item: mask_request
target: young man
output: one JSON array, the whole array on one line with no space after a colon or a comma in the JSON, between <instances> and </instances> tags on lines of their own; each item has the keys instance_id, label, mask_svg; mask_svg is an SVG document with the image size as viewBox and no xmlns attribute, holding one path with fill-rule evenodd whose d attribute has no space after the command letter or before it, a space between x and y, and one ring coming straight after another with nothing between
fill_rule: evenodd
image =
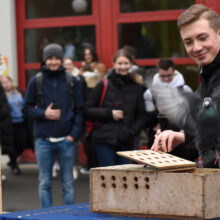
<instances>
[{"instance_id":1,"label":"young man","mask_svg":"<svg viewBox=\"0 0 220 220\"><path fill-rule=\"evenodd\" d=\"M52 182L52 169L55 157L57 157L60 165L64 205L73 204L74 200L74 186L72 169L74 162L75 141L78 137L82 126L82 116L81 112L82 104L82 93L80 85L78 81L75 77L71 76L73 85L72 89L68 84L65 70L62 65L63 53L63 48L57 44L48 44L43 51L43 60L46 65L43 65L41 70L42 74L42 97L39 97L39 81L37 80L37 76L33 77L28 84L25 100L24 109L26 115L33 118L35 123L35 148L39 169L39 192L42 209L43 208L52 206L52 194L51 190ZM70 94L70 88L72 91L72 97Z\"/></svg>"},{"instance_id":2,"label":"young man","mask_svg":"<svg viewBox=\"0 0 220 220\"><path fill-rule=\"evenodd\" d=\"M173 88L178 88L186 92L192 92L191 88L189 86L185 85L185 81L181 73L176 70L174 62L170 59L162 59L158 62L157 67L158 72L154 75L152 85L168 85ZM155 102L153 99L150 89L149 89L144 93L145 107L147 112L151 112L156 110Z\"/></svg>"},{"instance_id":3,"label":"young man","mask_svg":"<svg viewBox=\"0 0 220 220\"><path fill-rule=\"evenodd\" d=\"M205 6L200 4L193 5L180 15L177 24L187 52L190 57L200 66L200 71L201 83L199 87L196 92L201 98L213 96L214 91L219 90L220 80L220 19L217 13L213 11ZM165 152L169 152L182 143L187 142L188 136L183 132L176 132L169 130L162 132L158 130L152 149L156 151L161 150L161 149Z\"/></svg>"}]
</instances>

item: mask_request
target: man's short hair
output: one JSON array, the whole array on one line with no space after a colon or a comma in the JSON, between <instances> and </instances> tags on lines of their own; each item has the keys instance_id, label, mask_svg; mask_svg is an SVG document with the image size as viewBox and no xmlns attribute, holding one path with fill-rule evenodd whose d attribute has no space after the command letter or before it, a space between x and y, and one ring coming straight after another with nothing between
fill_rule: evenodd
<instances>
[{"instance_id":1,"label":"man's short hair","mask_svg":"<svg viewBox=\"0 0 220 220\"><path fill-rule=\"evenodd\" d=\"M195 4L191 6L185 11L180 15L177 21L177 25L180 31L182 27L195 21L201 18L203 18L209 21L210 26L216 33L220 28L220 20L219 16L216 12L201 4Z\"/></svg>"},{"instance_id":2,"label":"man's short hair","mask_svg":"<svg viewBox=\"0 0 220 220\"><path fill-rule=\"evenodd\" d=\"M159 69L168 70L171 66L171 68L175 69L175 65L173 61L170 59L160 59L160 60L157 65L157 69Z\"/></svg>"}]
</instances>

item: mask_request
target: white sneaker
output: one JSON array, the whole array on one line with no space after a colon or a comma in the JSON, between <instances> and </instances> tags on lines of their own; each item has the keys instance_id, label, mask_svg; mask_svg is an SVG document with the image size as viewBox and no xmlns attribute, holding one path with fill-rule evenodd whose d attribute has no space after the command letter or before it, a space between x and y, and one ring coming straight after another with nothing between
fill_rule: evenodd
<instances>
[{"instance_id":1,"label":"white sneaker","mask_svg":"<svg viewBox=\"0 0 220 220\"><path fill-rule=\"evenodd\" d=\"M60 169L59 163L56 161L55 160L53 167L52 173L52 177L55 178L58 176L58 172Z\"/></svg>"},{"instance_id":2,"label":"white sneaker","mask_svg":"<svg viewBox=\"0 0 220 220\"><path fill-rule=\"evenodd\" d=\"M4 181L6 180L6 176L2 174L1 178L3 182Z\"/></svg>"},{"instance_id":3,"label":"white sneaker","mask_svg":"<svg viewBox=\"0 0 220 220\"><path fill-rule=\"evenodd\" d=\"M73 174L74 180L78 179L79 175L78 170L76 166L74 166L73 169Z\"/></svg>"},{"instance_id":4,"label":"white sneaker","mask_svg":"<svg viewBox=\"0 0 220 220\"><path fill-rule=\"evenodd\" d=\"M82 167L80 170L80 173L83 174L89 175L90 174L90 170L87 168Z\"/></svg>"}]
</instances>

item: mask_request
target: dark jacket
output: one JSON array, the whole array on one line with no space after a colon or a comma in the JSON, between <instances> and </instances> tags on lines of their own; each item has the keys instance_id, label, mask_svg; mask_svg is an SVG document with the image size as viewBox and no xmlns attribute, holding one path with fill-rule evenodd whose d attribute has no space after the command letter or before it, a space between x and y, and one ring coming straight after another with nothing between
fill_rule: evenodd
<instances>
[{"instance_id":1,"label":"dark jacket","mask_svg":"<svg viewBox=\"0 0 220 220\"><path fill-rule=\"evenodd\" d=\"M215 98L219 96L220 92L220 52L219 52L213 62L207 65L208 66L201 67L199 71L200 75L201 82L198 88L195 93L200 97L203 99L203 98L208 97ZM205 162L203 157L203 165L206 167L213 167L213 163L215 165L216 155L215 149L208 149L208 151L202 153L209 154L209 158L211 157L214 159L211 161L209 161L209 164L206 164L206 160ZM189 134L187 134L187 131L185 131L186 135L186 142L190 142L189 141L194 139L194 137ZM217 163L215 167L218 167Z\"/></svg>"},{"instance_id":2,"label":"dark jacket","mask_svg":"<svg viewBox=\"0 0 220 220\"><path fill-rule=\"evenodd\" d=\"M2 153L5 154L9 154L14 152L15 150L14 146L13 133L13 129L11 121L10 108L8 104L6 96L2 87L0 83L0 139L2 146Z\"/></svg>"},{"instance_id":3,"label":"dark jacket","mask_svg":"<svg viewBox=\"0 0 220 220\"><path fill-rule=\"evenodd\" d=\"M37 92L36 77L34 77L29 81L25 97L24 107L24 111L28 116L33 118L35 122L35 136L44 138L51 137L61 137L69 135L73 136L74 138L78 138L80 133L83 121L81 109L82 108L83 98L81 87L79 82L73 75L72 79L74 84L74 112L71 108L71 105L68 87L67 85L64 68L62 67L57 71L52 71L48 70L45 66L42 67L43 77L43 104L37 107ZM52 102L58 104L61 111L61 120L50 120L46 119L44 113L46 109Z\"/></svg>"},{"instance_id":4,"label":"dark jacket","mask_svg":"<svg viewBox=\"0 0 220 220\"><path fill-rule=\"evenodd\" d=\"M124 76L115 73L115 70L111 70L107 78L107 90L103 102L102 107L98 107L100 101L103 85L103 81L100 81L93 90L89 98L86 103L85 108L85 114L88 120L92 120L97 122L94 128L92 136L95 143L104 143L109 144L113 146L119 146L132 147L133 145L134 137L137 136L145 125L145 113L143 95L143 90L141 86L136 82L136 78L135 74L131 74ZM123 110L124 114L124 118L122 120L116 121L113 119L112 110L117 109Z\"/></svg>"}]
</instances>

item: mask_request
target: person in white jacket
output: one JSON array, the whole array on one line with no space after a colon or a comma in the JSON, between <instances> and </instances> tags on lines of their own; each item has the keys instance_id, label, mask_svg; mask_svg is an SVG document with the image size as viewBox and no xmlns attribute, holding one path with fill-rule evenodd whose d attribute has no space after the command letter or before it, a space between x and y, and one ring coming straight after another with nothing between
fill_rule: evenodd
<instances>
[{"instance_id":1,"label":"person in white jacket","mask_svg":"<svg viewBox=\"0 0 220 220\"><path fill-rule=\"evenodd\" d=\"M175 65L173 61L170 59L162 59L158 62L157 67L158 72L154 75L152 83L152 86L157 85L168 85L172 87L173 88L177 88L181 89L186 92L192 92L191 88L189 86L185 85L185 81L181 73L175 69ZM151 93L150 89L147 89L144 94L145 106L146 111L148 112L152 112L158 109L157 108L155 105L155 103Z\"/></svg>"},{"instance_id":2,"label":"person in white jacket","mask_svg":"<svg viewBox=\"0 0 220 220\"><path fill-rule=\"evenodd\" d=\"M175 69L175 65L173 61L170 59L160 59L157 65L157 72L154 76L152 82L152 86L157 85L168 85L172 87L173 88L177 88L186 92L192 92L191 88L185 84L185 81L182 74L180 72ZM147 89L144 94L145 108L150 120L147 122L149 129L148 135L149 137L149 146L151 146L152 145L154 141L154 137L156 130L160 129L164 129L163 126L161 128L160 122L161 122L158 116L161 116L158 110L150 89ZM172 125L166 123L165 127L169 125L169 129L177 129L170 126L172 126Z\"/></svg>"}]
</instances>

